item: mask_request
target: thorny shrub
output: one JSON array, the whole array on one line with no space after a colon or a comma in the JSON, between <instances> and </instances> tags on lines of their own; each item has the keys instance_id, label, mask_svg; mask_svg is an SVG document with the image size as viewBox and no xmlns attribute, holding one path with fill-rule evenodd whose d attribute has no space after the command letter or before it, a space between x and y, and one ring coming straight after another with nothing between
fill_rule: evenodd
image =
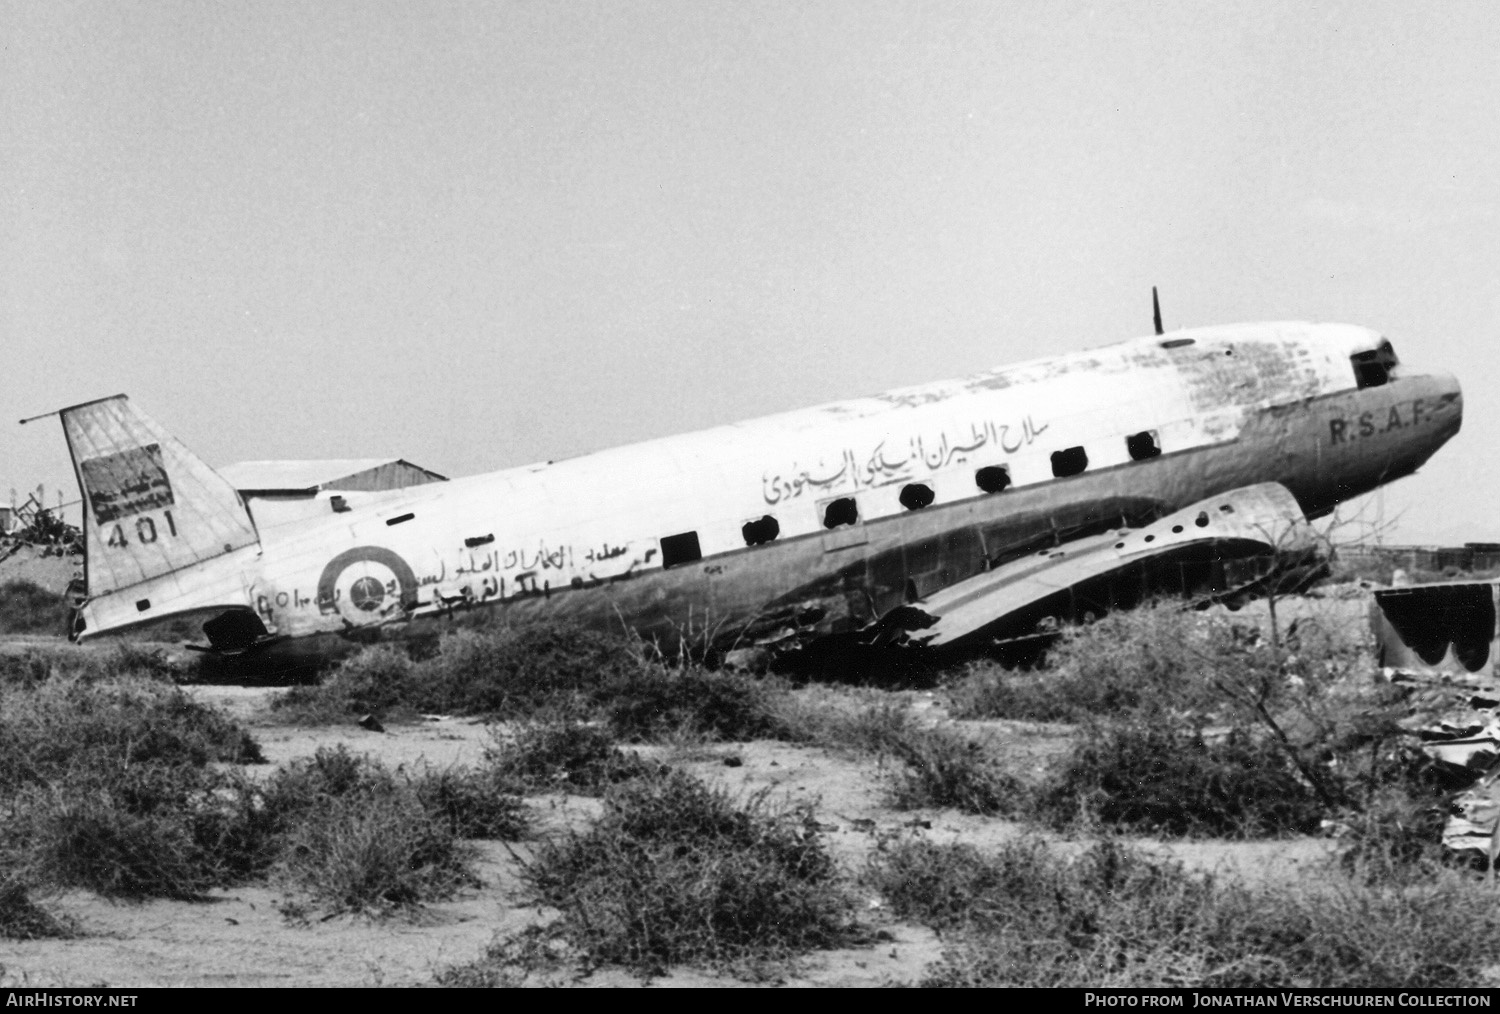
<instances>
[{"instance_id":1,"label":"thorny shrub","mask_svg":"<svg viewBox=\"0 0 1500 1014\"><path fill-rule=\"evenodd\" d=\"M71 920L53 915L32 900L26 884L17 873L0 870L0 939L23 940L50 938L68 938L76 935L78 929Z\"/></svg>"},{"instance_id":2,"label":"thorny shrub","mask_svg":"<svg viewBox=\"0 0 1500 1014\"><path fill-rule=\"evenodd\" d=\"M8 581L0 586L0 634L65 634L68 626L69 606L65 596L48 590L29 580L22 579Z\"/></svg>"},{"instance_id":3,"label":"thorny shrub","mask_svg":"<svg viewBox=\"0 0 1500 1014\"><path fill-rule=\"evenodd\" d=\"M1199 733L1136 719L1091 723L1081 730L1081 741L1036 794L1037 813L1054 826L1097 822L1142 833L1178 836L1261 837L1315 831L1326 810L1290 760L1284 748L1265 737L1237 731L1212 740Z\"/></svg>"},{"instance_id":4,"label":"thorny shrub","mask_svg":"<svg viewBox=\"0 0 1500 1014\"><path fill-rule=\"evenodd\" d=\"M454 631L443 636L430 656L414 662L400 646L378 645L363 649L331 670L319 685L294 688L272 704L285 720L318 723L371 714L400 717L417 713L451 713L482 714L501 719L524 719L543 713L583 717L592 710L591 699L600 686L629 673L641 664L638 654L624 640L566 624L533 624L516 626Z\"/></svg>"},{"instance_id":5,"label":"thorny shrub","mask_svg":"<svg viewBox=\"0 0 1500 1014\"><path fill-rule=\"evenodd\" d=\"M498 732L484 754L492 777L501 783L515 785L519 790L542 793L560 791L594 795L614 784L655 772L658 766L617 748L609 731L600 727L564 719L524 724L510 733Z\"/></svg>"},{"instance_id":6,"label":"thorny shrub","mask_svg":"<svg viewBox=\"0 0 1500 1014\"><path fill-rule=\"evenodd\" d=\"M644 741L685 734L721 741L795 737L796 732L782 710L786 689L773 679L709 670L685 660L672 667L649 657L641 645L576 627L554 624L453 632L440 640L434 655L414 662L401 648L384 644L366 648L329 671L320 685L295 687L272 703L284 720L313 724L344 720L368 714L395 718L435 711L481 714L505 720L603 720L620 739Z\"/></svg>"},{"instance_id":7,"label":"thorny shrub","mask_svg":"<svg viewBox=\"0 0 1500 1014\"><path fill-rule=\"evenodd\" d=\"M1319 891L1253 888L1183 871L1182 867L1105 841L1069 860L1036 840L1017 840L986 854L968 846L912 841L886 846L873 862L869 880L886 897L897 917L916 919L944 931L944 958L928 972L928 986L1180 987L1452 987L1486 985L1486 969L1500 959L1495 910L1470 904L1471 886L1450 876L1408 891L1330 885Z\"/></svg>"},{"instance_id":8,"label":"thorny shrub","mask_svg":"<svg viewBox=\"0 0 1500 1014\"><path fill-rule=\"evenodd\" d=\"M811 809L774 807L762 792L739 804L723 790L710 788L680 771L669 770L620 784L605 794L605 815L589 830L546 843L523 874L540 901L562 911L555 930L589 961L619 963L652 973L681 962L704 962L721 966L782 959L810 949L834 946L853 940L851 903L834 862L822 842Z\"/></svg>"},{"instance_id":9,"label":"thorny shrub","mask_svg":"<svg viewBox=\"0 0 1500 1014\"><path fill-rule=\"evenodd\" d=\"M969 813L992 815L1011 813L1024 809L1028 796L1025 786L1005 769L989 751L984 741L967 738L952 729L939 727L931 729L912 729L891 743L890 751L903 765L894 776L891 792L893 804L899 808L950 807Z\"/></svg>"},{"instance_id":10,"label":"thorny shrub","mask_svg":"<svg viewBox=\"0 0 1500 1014\"><path fill-rule=\"evenodd\" d=\"M778 709L778 699L787 691L769 677L756 677L734 672L714 672L684 661L675 668L643 660L636 666L616 673L613 678L600 683L592 696L617 735L628 740L651 740L675 733L690 733L721 741L741 742L757 739L791 739L794 731Z\"/></svg>"}]
</instances>

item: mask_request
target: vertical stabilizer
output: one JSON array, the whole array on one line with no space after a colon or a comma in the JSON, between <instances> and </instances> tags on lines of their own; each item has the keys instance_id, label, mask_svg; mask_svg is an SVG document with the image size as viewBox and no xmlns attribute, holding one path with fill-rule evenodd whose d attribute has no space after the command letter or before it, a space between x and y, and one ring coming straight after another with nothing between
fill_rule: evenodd
<instances>
[{"instance_id":1,"label":"vertical stabilizer","mask_svg":"<svg viewBox=\"0 0 1500 1014\"><path fill-rule=\"evenodd\" d=\"M82 493L88 593L93 598L259 543L256 531L236 489L121 395L63 409L60 414Z\"/></svg>"}]
</instances>

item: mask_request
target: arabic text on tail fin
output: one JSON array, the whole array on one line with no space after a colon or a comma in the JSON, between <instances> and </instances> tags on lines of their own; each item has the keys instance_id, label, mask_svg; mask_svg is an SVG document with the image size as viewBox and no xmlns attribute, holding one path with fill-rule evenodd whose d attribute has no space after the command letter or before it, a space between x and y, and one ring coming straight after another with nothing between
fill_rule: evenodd
<instances>
[{"instance_id":1,"label":"arabic text on tail fin","mask_svg":"<svg viewBox=\"0 0 1500 1014\"><path fill-rule=\"evenodd\" d=\"M259 537L236 489L121 395L63 409L60 414L83 497L88 595L97 597L257 543Z\"/></svg>"}]
</instances>

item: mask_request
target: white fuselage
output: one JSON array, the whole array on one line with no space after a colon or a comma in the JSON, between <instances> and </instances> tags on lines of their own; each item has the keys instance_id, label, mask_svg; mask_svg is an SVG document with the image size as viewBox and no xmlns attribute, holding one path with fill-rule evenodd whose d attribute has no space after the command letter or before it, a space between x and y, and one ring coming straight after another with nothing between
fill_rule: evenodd
<instances>
[{"instance_id":1,"label":"white fuselage","mask_svg":"<svg viewBox=\"0 0 1500 1014\"><path fill-rule=\"evenodd\" d=\"M521 608L669 633L722 636L785 610L837 630L870 621L916 589L964 578L1048 525L1058 539L1101 502L1129 523L1136 509L1161 513L1231 488L1267 480L1283 483L1311 516L1415 469L1459 428L1463 402L1453 378L1395 367L1387 383L1359 389L1350 356L1377 348L1380 335L1355 326L1273 323L1185 330L1004 368L965 379L935 383L607 450L576 458L413 488L313 520L259 531L260 544L205 563L192 579L177 575L89 602L85 637L140 621L126 600L148 595L173 611L249 606L272 634L293 639L319 634L361 639ZM999 468L1005 489L987 493L975 477L984 469L992 487Z\"/></svg>"}]
</instances>

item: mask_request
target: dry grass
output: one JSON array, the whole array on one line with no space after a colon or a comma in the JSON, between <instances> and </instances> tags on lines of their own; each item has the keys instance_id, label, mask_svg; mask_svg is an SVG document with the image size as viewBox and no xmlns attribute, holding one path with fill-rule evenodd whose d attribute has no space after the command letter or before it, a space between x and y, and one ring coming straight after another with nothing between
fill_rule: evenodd
<instances>
[{"instance_id":1,"label":"dry grass","mask_svg":"<svg viewBox=\"0 0 1500 1014\"><path fill-rule=\"evenodd\" d=\"M530 793L565 792L595 796L609 786L655 772L659 766L642 760L637 754L621 752L607 729L564 719L524 724L512 732L496 733L494 745L486 750L486 759L494 778Z\"/></svg>"},{"instance_id":2,"label":"dry grass","mask_svg":"<svg viewBox=\"0 0 1500 1014\"><path fill-rule=\"evenodd\" d=\"M1472 904L1472 885L1452 877L1411 890L1373 889L1353 884L1330 885L1320 892L1248 888L1185 872L1181 867L1104 841L1075 858L1062 858L1038 840L1022 840L985 853L969 847L909 842L887 848L874 862L870 879L900 916L920 920L945 932L945 958L929 972L928 985L961 986L1309 988L1471 987L1490 984L1485 970L1500 958L1495 906Z\"/></svg>"},{"instance_id":3,"label":"dry grass","mask_svg":"<svg viewBox=\"0 0 1500 1014\"><path fill-rule=\"evenodd\" d=\"M666 771L613 787L605 797L605 814L591 830L545 843L524 873L538 900L562 912L552 930L588 962L615 962L650 974L684 962L744 968L786 959L811 949L847 944L855 939L850 898L834 861L823 846L810 808L774 806L762 792L741 802L678 771Z\"/></svg>"},{"instance_id":4,"label":"dry grass","mask_svg":"<svg viewBox=\"0 0 1500 1014\"><path fill-rule=\"evenodd\" d=\"M69 609L65 596L47 590L28 580L11 580L0 586L0 634L51 634L62 635L67 633Z\"/></svg>"},{"instance_id":5,"label":"dry grass","mask_svg":"<svg viewBox=\"0 0 1500 1014\"><path fill-rule=\"evenodd\" d=\"M70 920L55 916L33 901L24 880L16 874L0 872L0 939L27 940L50 938L69 938L78 935L78 927Z\"/></svg>"},{"instance_id":6,"label":"dry grass","mask_svg":"<svg viewBox=\"0 0 1500 1014\"><path fill-rule=\"evenodd\" d=\"M1081 742L1055 769L1036 795L1036 815L1056 827L1106 825L1135 833L1167 836L1251 838L1315 832L1327 811L1277 742L1237 731L1211 740L1196 732L1140 720L1124 719L1090 724L1081 729Z\"/></svg>"}]
</instances>

